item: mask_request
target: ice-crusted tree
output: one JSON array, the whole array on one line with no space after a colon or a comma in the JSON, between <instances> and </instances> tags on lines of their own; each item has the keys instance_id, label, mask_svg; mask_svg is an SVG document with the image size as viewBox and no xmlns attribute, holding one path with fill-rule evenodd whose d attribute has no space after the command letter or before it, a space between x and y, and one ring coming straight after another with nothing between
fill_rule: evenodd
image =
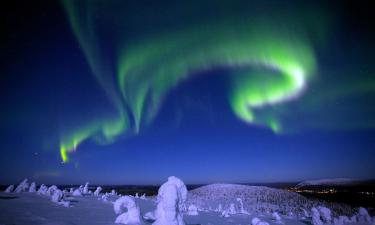
<instances>
[{"instance_id":1,"label":"ice-crusted tree","mask_svg":"<svg viewBox=\"0 0 375 225\"><path fill-rule=\"evenodd\" d=\"M83 188L83 187L81 184L80 187L74 190L72 194L74 196L82 196Z\"/></svg>"},{"instance_id":2,"label":"ice-crusted tree","mask_svg":"<svg viewBox=\"0 0 375 225\"><path fill-rule=\"evenodd\" d=\"M251 225L269 225L269 223L261 220L259 218L255 217L254 217L251 222Z\"/></svg>"},{"instance_id":3,"label":"ice-crusted tree","mask_svg":"<svg viewBox=\"0 0 375 225\"><path fill-rule=\"evenodd\" d=\"M56 203L60 202L63 198L63 192L59 189L54 189L54 190L51 197L51 201Z\"/></svg>"},{"instance_id":4,"label":"ice-crusted tree","mask_svg":"<svg viewBox=\"0 0 375 225\"><path fill-rule=\"evenodd\" d=\"M36 192L36 183L34 182L32 182L29 188L29 192L33 192L32 193Z\"/></svg>"},{"instance_id":5,"label":"ice-crusted tree","mask_svg":"<svg viewBox=\"0 0 375 225\"><path fill-rule=\"evenodd\" d=\"M102 190L103 189L99 186L98 186L95 191L94 194L94 196L99 196L99 195Z\"/></svg>"},{"instance_id":6,"label":"ice-crusted tree","mask_svg":"<svg viewBox=\"0 0 375 225\"><path fill-rule=\"evenodd\" d=\"M146 200L146 194L144 193L140 198L140 199L145 200Z\"/></svg>"},{"instance_id":7,"label":"ice-crusted tree","mask_svg":"<svg viewBox=\"0 0 375 225\"><path fill-rule=\"evenodd\" d=\"M187 190L185 185L178 177L170 176L167 181L160 187L158 191L157 202L157 208L154 214L156 219L153 225L185 225L183 218L182 210L185 209L185 203L187 196Z\"/></svg>"},{"instance_id":8,"label":"ice-crusted tree","mask_svg":"<svg viewBox=\"0 0 375 225\"><path fill-rule=\"evenodd\" d=\"M17 193L24 192L28 189L29 185L28 183L28 179L25 179L16 187L15 192Z\"/></svg>"},{"instance_id":9,"label":"ice-crusted tree","mask_svg":"<svg viewBox=\"0 0 375 225\"><path fill-rule=\"evenodd\" d=\"M128 224L136 225L137 224L141 224L140 210L138 205L136 203L132 197L128 196L124 196L117 199L114 203L114 210L116 214L121 214L116 218L115 223ZM126 207L126 211L124 210Z\"/></svg>"},{"instance_id":10,"label":"ice-crusted tree","mask_svg":"<svg viewBox=\"0 0 375 225\"><path fill-rule=\"evenodd\" d=\"M13 191L14 189L14 185L9 185L4 192L7 193L9 193Z\"/></svg>"}]
</instances>

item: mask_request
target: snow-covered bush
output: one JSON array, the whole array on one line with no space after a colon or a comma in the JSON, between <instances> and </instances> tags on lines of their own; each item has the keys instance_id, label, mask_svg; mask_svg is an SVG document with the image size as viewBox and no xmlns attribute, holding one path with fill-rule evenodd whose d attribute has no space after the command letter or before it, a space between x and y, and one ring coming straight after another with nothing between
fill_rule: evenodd
<instances>
[{"instance_id":1,"label":"snow-covered bush","mask_svg":"<svg viewBox=\"0 0 375 225\"><path fill-rule=\"evenodd\" d=\"M9 185L4 192L7 193L9 193L13 191L14 189L14 185Z\"/></svg>"},{"instance_id":2,"label":"snow-covered bush","mask_svg":"<svg viewBox=\"0 0 375 225\"><path fill-rule=\"evenodd\" d=\"M312 224L315 225L323 225L323 223L320 217L320 212L315 207L311 209L312 219Z\"/></svg>"},{"instance_id":3,"label":"snow-covered bush","mask_svg":"<svg viewBox=\"0 0 375 225\"><path fill-rule=\"evenodd\" d=\"M18 193L27 191L29 187L28 180L29 179L25 179L16 187L15 192Z\"/></svg>"},{"instance_id":4,"label":"snow-covered bush","mask_svg":"<svg viewBox=\"0 0 375 225\"><path fill-rule=\"evenodd\" d=\"M251 222L251 225L257 225L261 220L259 218L255 217L254 217Z\"/></svg>"},{"instance_id":5,"label":"snow-covered bush","mask_svg":"<svg viewBox=\"0 0 375 225\"><path fill-rule=\"evenodd\" d=\"M331 213L330 209L327 208L322 206L319 206L318 209L320 213L320 217L321 217L324 223L331 223L332 219Z\"/></svg>"},{"instance_id":6,"label":"snow-covered bush","mask_svg":"<svg viewBox=\"0 0 375 225\"><path fill-rule=\"evenodd\" d=\"M111 191L111 195L117 195L117 193L114 189Z\"/></svg>"},{"instance_id":7,"label":"snow-covered bush","mask_svg":"<svg viewBox=\"0 0 375 225\"><path fill-rule=\"evenodd\" d=\"M352 223L356 223L357 221L357 217L358 216L354 215L350 218L350 222Z\"/></svg>"},{"instance_id":8,"label":"snow-covered bush","mask_svg":"<svg viewBox=\"0 0 375 225\"><path fill-rule=\"evenodd\" d=\"M139 194L137 192L135 195L135 198L139 198Z\"/></svg>"},{"instance_id":9,"label":"snow-covered bush","mask_svg":"<svg viewBox=\"0 0 375 225\"><path fill-rule=\"evenodd\" d=\"M43 195L47 195L47 191L48 189L46 185L42 184L38 190L37 193Z\"/></svg>"},{"instance_id":10,"label":"snow-covered bush","mask_svg":"<svg viewBox=\"0 0 375 225\"><path fill-rule=\"evenodd\" d=\"M191 204L188 208L188 215L190 215L194 216L198 215L198 210L196 206L192 204L192 206Z\"/></svg>"},{"instance_id":11,"label":"snow-covered bush","mask_svg":"<svg viewBox=\"0 0 375 225\"><path fill-rule=\"evenodd\" d=\"M95 196L99 196L99 195L102 190L103 189L99 186L98 186L95 191L94 194Z\"/></svg>"},{"instance_id":12,"label":"snow-covered bush","mask_svg":"<svg viewBox=\"0 0 375 225\"><path fill-rule=\"evenodd\" d=\"M115 223L128 224L140 224L141 222L140 214L140 210L138 206L135 202L133 198L129 196L123 196L115 201L114 204L114 210L116 214L121 214L116 218ZM128 209L125 213L123 208L124 208Z\"/></svg>"},{"instance_id":13,"label":"snow-covered bush","mask_svg":"<svg viewBox=\"0 0 375 225\"><path fill-rule=\"evenodd\" d=\"M36 183L34 182L32 182L29 188L29 192L33 192L32 193L36 192Z\"/></svg>"},{"instance_id":14,"label":"snow-covered bush","mask_svg":"<svg viewBox=\"0 0 375 225\"><path fill-rule=\"evenodd\" d=\"M152 225L184 225L182 210L185 208L184 206L187 195L187 190L185 185L179 178L171 176L169 177L167 182L166 182L160 187L158 191L157 202L157 208L155 212L155 216L156 220Z\"/></svg>"}]
</instances>

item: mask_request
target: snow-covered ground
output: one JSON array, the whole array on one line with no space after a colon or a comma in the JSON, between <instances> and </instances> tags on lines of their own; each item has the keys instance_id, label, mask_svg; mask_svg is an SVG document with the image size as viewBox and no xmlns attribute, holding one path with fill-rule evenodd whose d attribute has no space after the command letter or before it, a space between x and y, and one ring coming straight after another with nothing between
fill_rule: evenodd
<instances>
[{"instance_id":1,"label":"snow-covered ground","mask_svg":"<svg viewBox=\"0 0 375 225\"><path fill-rule=\"evenodd\" d=\"M87 185L74 189L61 191L55 186L39 188L38 192L34 190L34 185L28 185L27 180L21 183L20 192L11 191L0 193L0 225L38 225L86 225L115 224L115 221L125 224L182 225L186 224L219 225L269 225L278 225L282 224L299 225L309 224L320 225L358 225L375 224L375 218L369 216L364 208L356 211L355 216L341 217L331 213L330 209L313 203L309 203L306 199L298 194L270 188L228 184L214 184L201 187L186 193L186 188L182 181L173 177L162 185L157 196L152 197L126 196L120 196L115 193L108 193L92 192L88 190ZM316 208L308 208L312 205Z\"/></svg>"}]
</instances>

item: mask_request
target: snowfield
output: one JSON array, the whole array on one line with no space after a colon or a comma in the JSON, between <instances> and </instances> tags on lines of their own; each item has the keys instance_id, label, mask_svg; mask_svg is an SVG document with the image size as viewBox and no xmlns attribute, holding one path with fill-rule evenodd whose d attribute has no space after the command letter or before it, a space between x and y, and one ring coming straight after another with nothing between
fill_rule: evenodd
<instances>
[{"instance_id":1,"label":"snowfield","mask_svg":"<svg viewBox=\"0 0 375 225\"><path fill-rule=\"evenodd\" d=\"M355 209L355 214L339 214L327 205L309 200L298 194L272 188L264 187L229 184L215 184L204 186L188 192L183 182L175 177L170 177L159 189L158 195L153 197L125 196L121 196L114 193L101 193L101 187L94 192L90 191L88 185L74 190L60 190L55 185L48 188L43 185L36 193L34 185L28 185L27 180L22 182L16 193L12 187L5 192L0 193L0 225L87 225L135 224L154 225L235 225L304 225L308 224L319 225L366 225L375 224L375 218L370 216L364 208ZM74 194L78 189L81 195ZM90 187L93 191L97 187Z\"/></svg>"}]
</instances>

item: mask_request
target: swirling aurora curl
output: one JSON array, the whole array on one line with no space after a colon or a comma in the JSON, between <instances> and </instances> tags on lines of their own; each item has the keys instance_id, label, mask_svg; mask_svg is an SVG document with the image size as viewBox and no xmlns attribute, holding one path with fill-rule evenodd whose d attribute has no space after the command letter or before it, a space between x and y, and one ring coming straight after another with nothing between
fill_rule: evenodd
<instances>
[{"instance_id":1,"label":"swirling aurora curl","mask_svg":"<svg viewBox=\"0 0 375 225\"><path fill-rule=\"evenodd\" d=\"M222 20L211 20L163 29L156 33L142 32L134 38L129 38L124 25L118 21L127 21L126 15L122 20L120 15L109 16L104 13L103 4L78 4L74 1L64 0L63 4L73 31L85 55L92 72L103 89L116 111L116 115L90 122L78 129L63 131L61 136L60 151L63 162L68 162L68 152L75 150L79 143L90 137L98 137L107 142L122 134L137 133L155 117L165 94L180 82L198 71L219 67L223 67L231 71L228 95L229 104L237 117L247 123L261 125L271 128L275 132L282 132L282 125L272 107L300 96L311 78L316 66L313 52L308 39L301 27L285 26L285 21L278 21L274 18L270 21L263 18L254 18L254 15L237 18L226 18ZM99 29L93 17L99 15L105 17L101 22L115 27L109 35L116 37L109 51L107 46L100 41ZM109 63L107 58L115 59Z\"/></svg>"}]
</instances>

